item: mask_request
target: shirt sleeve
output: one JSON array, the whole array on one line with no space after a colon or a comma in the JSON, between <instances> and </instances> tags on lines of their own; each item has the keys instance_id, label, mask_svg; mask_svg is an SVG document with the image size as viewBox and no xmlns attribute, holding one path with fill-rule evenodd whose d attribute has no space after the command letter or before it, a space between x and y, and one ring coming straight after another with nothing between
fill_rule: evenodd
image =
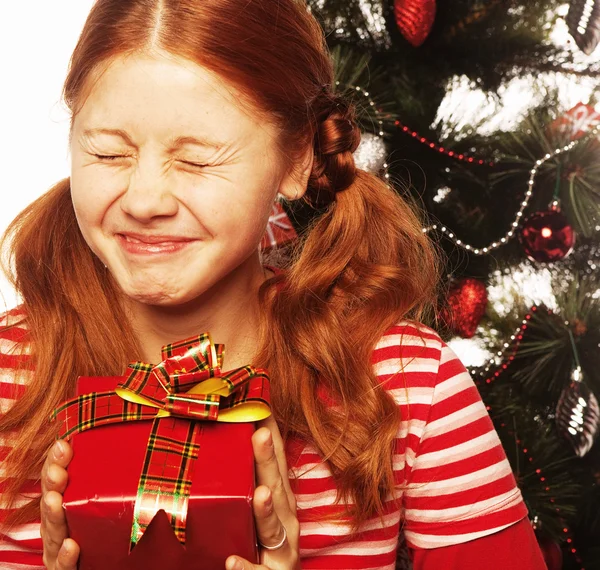
<instances>
[{"instance_id":1,"label":"shirt sleeve","mask_svg":"<svg viewBox=\"0 0 600 570\"><path fill-rule=\"evenodd\" d=\"M0 315L0 414L6 413L25 392L26 382L31 375L30 371L32 367L25 341L28 335L25 323L22 322L23 313L19 308ZM42 545L39 521L6 528L4 524L7 518L13 511L7 508L2 497L8 478L0 482L0 569L43 570ZM0 467L12 449L13 441L12 432L0 433ZM26 498L38 498L41 493L40 482L36 479L27 479L20 490Z\"/></svg>"},{"instance_id":2,"label":"shirt sleeve","mask_svg":"<svg viewBox=\"0 0 600 570\"><path fill-rule=\"evenodd\" d=\"M432 394L431 404L419 442L413 450L407 450L406 488L403 495L404 507L404 532L408 547L412 550L436 549L466 543L501 531L525 518L528 512L497 434L473 380L454 352L442 341L439 367ZM464 567L443 565L445 569Z\"/></svg>"},{"instance_id":3,"label":"shirt sleeve","mask_svg":"<svg viewBox=\"0 0 600 570\"><path fill-rule=\"evenodd\" d=\"M484 567L488 570L548 570L529 520L525 518L519 522L496 533L467 542L435 549L422 549L413 551L413 570L436 570L443 569L478 570Z\"/></svg>"}]
</instances>

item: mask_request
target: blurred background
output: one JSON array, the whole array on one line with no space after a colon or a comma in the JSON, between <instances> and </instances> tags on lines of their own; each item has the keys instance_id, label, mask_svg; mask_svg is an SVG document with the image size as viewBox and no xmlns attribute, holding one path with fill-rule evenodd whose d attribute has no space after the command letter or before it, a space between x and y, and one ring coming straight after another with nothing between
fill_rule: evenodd
<instances>
[{"instance_id":1,"label":"blurred background","mask_svg":"<svg viewBox=\"0 0 600 570\"><path fill-rule=\"evenodd\" d=\"M364 137L355 157L358 166L378 174L422 211L423 231L429 233L446 256L444 291L440 298L440 320L432 322L470 370L492 417L521 488L549 569L600 570L600 444L596 443L600 422L600 173L600 96L600 0L308 0L308 6L325 29L336 67L335 89L354 100ZM4 111L1 160L4 177L0 223L1 231L24 206L68 174L67 115L60 100L62 80L91 0L56 0L51 3L5 3L0 9L0 50L6 86L0 95ZM276 204L262 245L266 256L283 264L292 245L319 212L295 202ZM9 308L19 302L6 280L0 279L0 293ZM409 567L401 551L398 568Z\"/></svg>"}]
</instances>

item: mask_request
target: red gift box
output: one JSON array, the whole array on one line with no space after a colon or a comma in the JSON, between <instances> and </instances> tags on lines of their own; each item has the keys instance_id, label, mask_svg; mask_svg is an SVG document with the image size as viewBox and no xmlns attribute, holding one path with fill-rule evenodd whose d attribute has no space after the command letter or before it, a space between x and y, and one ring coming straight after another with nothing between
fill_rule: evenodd
<instances>
[{"instance_id":1,"label":"red gift box","mask_svg":"<svg viewBox=\"0 0 600 570\"><path fill-rule=\"evenodd\" d=\"M261 243L261 250L268 251L278 246L282 246L292 242L298 238L297 234L280 202L274 202L272 213L269 219L265 234Z\"/></svg>"},{"instance_id":2,"label":"red gift box","mask_svg":"<svg viewBox=\"0 0 600 570\"><path fill-rule=\"evenodd\" d=\"M164 512L160 511L138 544L129 552L134 503L152 421L146 420L98 427L78 434L72 440L74 455L68 469L69 483L64 495L64 503L70 535L81 547L79 568L83 570L116 569L182 569L223 570L227 556L235 554L257 562L257 550L251 501L254 489L254 462L251 441L254 424L222 424L205 422L201 425L200 450L194 469L188 510L185 548L179 543ZM121 378L79 378L78 394L114 389Z\"/></svg>"},{"instance_id":3,"label":"red gift box","mask_svg":"<svg viewBox=\"0 0 600 570\"><path fill-rule=\"evenodd\" d=\"M53 415L62 423L61 437L71 437L74 454L68 468L69 480L64 499L69 535L81 546L79 569L84 570L171 570L223 570L226 558L234 553L257 564L258 554L252 500L255 483L251 437L256 425L250 420L268 416L268 378L265 371L246 367L221 375L222 346L205 343L202 348L218 358L219 366L210 367L191 349L181 358L168 358L155 367L139 363L129 366L134 370L129 377L82 377L78 380L77 397L63 404ZM192 346L189 339L167 348ZM166 406L153 405L166 393ZM208 393L196 389L213 386ZM146 398L141 404L137 393Z\"/></svg>"},{"instance_id":4,"label":"red gift box","mask_svg":"<svg viewBox=\"0 0 600 570\"><path fill-rule=\"evenodd\" d=\"M577 140L586 134L600 123L600 113L596 112L594 108L583 103L579 103L549 125L550 132L560 133L565 140Z\"/></svg>"}]
</instances>

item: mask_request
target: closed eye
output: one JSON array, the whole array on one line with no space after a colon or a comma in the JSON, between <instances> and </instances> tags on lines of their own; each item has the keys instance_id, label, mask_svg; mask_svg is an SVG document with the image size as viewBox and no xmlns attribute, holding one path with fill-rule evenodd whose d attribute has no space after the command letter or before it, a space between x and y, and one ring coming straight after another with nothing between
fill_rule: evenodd
<instances>
[{"instance_id":1,"label":"closed eye","mask_svg":"<svg viewBox=\"0 0 600 570\"><path fill-rule=\"evenodd\" d=\"M209 165L204 164L200 164L187 161L179 161L182 163L189 166L197 168L202 168L207 166Z\"/></svg>"},{"instance_id":2,"label":"closed eye","mask_svg":"<svg viewBox=\"0 0 600 570\"><path fill-rule=\"evenodd\" d=\"M94 154L94 156L100 160L110 161L114 161L121 158L128 158L128 155L104 155ZM179 161L183 164L196 168L203 168L209 165L204 164L200 164L192 162L186 161Z\"/></svg>"},{"instance_id":3,"label":"closed eye","mask_svg":"<svg viewBox=\"0 0 600 570\"><path fill-rule=\"evenodd\" d=\"M126 158L126 156L124 155L103 155L93 154L95 155L92 155L101 160L109 160L107 161L115 160L121 158Z\"/></svg>"}]
</instances>

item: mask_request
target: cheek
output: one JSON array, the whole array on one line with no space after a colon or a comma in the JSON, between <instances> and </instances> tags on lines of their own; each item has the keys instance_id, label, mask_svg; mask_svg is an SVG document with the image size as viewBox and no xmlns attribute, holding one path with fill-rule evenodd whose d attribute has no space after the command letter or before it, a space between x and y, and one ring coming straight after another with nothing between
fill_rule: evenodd
<instances>
[{"instance_id":1,"label":"cheek","mask_svg":"<svg viewBox=\"0 0 600 570\"><path fill-rule=\"evenodd\" d=\"M91 168L87 170L73 168L71 175L71 193L74 209L82 230L86 227L100 224L111 205L119 196L118 185L112 176L103 175Z\"/></svg>"},{"instance_id":2,"label":"cheek","mask_svg":"<svg viewBox=\"0 0 600 570\"><path fill-rule=\"evenodd\" d=\"M196 218L207 228L213 236L219 236L221 240L227 241L230 247L246 248L250 245L258 245L264 234L269 216L272 212L273 199L268 192L256 192L249 196L250 192L245 197L237 194L226 199L221 198L213 200L194 200L194 204L189 207L195 214Z\"/></svg>"},{"instance_id":3,"label":"cheek","mask_svg":"<svg viewBox=\"0 0 600 570\"><path fill-rule=\"evenodd\" d=\"M107 190L105 181L89 174L73 171L71 177L71 196L76 219L81 233L89 248L104 264L108 264L108 260L105 255L105 245L103 237L103 226L111 201L110 194Z\"/></svg>"}]
</instances>

